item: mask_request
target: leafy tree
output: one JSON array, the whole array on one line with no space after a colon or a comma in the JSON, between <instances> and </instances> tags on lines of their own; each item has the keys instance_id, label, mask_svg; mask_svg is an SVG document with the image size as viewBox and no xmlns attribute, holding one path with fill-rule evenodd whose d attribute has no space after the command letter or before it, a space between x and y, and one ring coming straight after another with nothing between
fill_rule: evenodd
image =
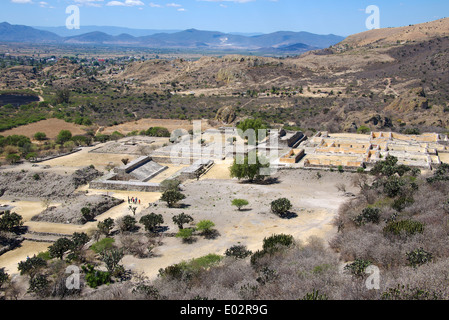
<instances>
[{"instance_id":1,"label":"leafy tree","mask_svg":"<svg viewBox=\"0 0 449 320\"><path fill-rule=\"evenodd\" d=\"M72 137L72 133L68 130L61 130L57 136L56 139L56 143L59 144L64 144L66 142L70 141Z\"/></svg>"},{"instance_id":2,"label":"leafy tree","mask_svg":"<svg viewBox=\"0 0 449 320\"><path fill-rule=\"evenodd\" d=\"M5 272L5 268L0 268L0 289L9 279L9 274Z\"/></svg>"},{"instance_id":3,"label":"leafy tree","mask_svg":"<svg viewBox=\"0 0 449 320\"><path fill-rule=\"evenodd\" d=\"M35 255L32 257L27 257L27 259L18 263L18 270L20 271L20 275L24 275L27 274L31 276L32 277L42 268L47 266L47 262L42 258Z\"/></svg>"},{"instance_id":4,"label":"leafy tree","mask_svg":"<svg viewBox=\"0 0 449 320\"><path fill-rule=\"evenodd\" d=\"M23 225L23 220L22 216L15 213L11 213L8 209L4 214L0 216L0 231L12 232L19 227Z\"/></svg>"},{"instance_id":5,"label":"leafy tree","mask_svg":"<svg viewBox=\"0 0 449 320\"><path fill-rule=\"evenodd\" d=\"M292 207L292 205L289 199L284 198L280 198L271 202L271 211L275 214L281 216L285 215Z\"/></svg>"},{"instance_id":6,"label":"leafy tree","mask_svg":"<svg viewBox=\"0 0 449 320\"><path fill-rule=\"evenodd\" d=\"M195 229L187 228L185 229L179 229L178 234L177 232L176 237L181 238L182 238L184 242L191 242L194 230Z\"/></svg>"},{"instance_id":7,"label":"leafy tree","mask_svg":"<svg viewBox=\"0 0 449 320\"><path fill-rule=\"evenodd\" d=\"M162 215L160 214L151 213L140 218L139 223L143 224L148 232L154 232L156 227L163 223L164 223L164 221Z\"/></svg>"},{"instance_id":8,"label":"leafy tree","mask_svg":"<svg viewBox=\"0 0 449 320\"><path fill-rule=\"evenodd\" d=\"M179 191L179 186L181 182L179 180L175 179L167 179L163 181L162 181L160 185L161 191L163 192L171 190Z\"/></svg>"},{"instance_id":9,"label":"leafy tree","mask_svg":"<svg viewBox=\"0 0 449 320\"><path fill-rule=\"evenodd\" d=\"M41 132L37 132L34 134L34 138L39 141L42 141L47 139L47 137L45 133Z\"/></svg>"},{"instance_id":10,"label":"leafy tree","mask_svg":"<svg viewBox=\"0 0 449 320\"><path fill-rule=\"evenodd\" d=\"M243 199L235 199L233 200L232 201L232 205L237 207L239 211L240 211L242 207L246 206L250 203L247 200Z\"/></svg>"},{"instance_id":11,"label":"leafy tree","mask_svg":"<svg viewBox=\"0 0 449 320\"><path fill-rule=\"evenodd\" d=\"M186 198L185 195L180 192L176 190L167 190L162 194L161 201L167 202L168 207L171 208L177 203L182 200Z\"/></svg>"},{"instance_id":12,"label":"leafy tree","mask_svg":"<svg viewBox=\"0 0 449 320\"><path fill-rule=\"evenodd\" d=\"M124 232L128 232L134 230L136 227L136 223L137 223L136 219L133 216L127 215L122 218L118 220L118 223L120 231Z\"/></svg>"},{"instance_id":13,"label":"leafy tree","mask_svg":"<svg viewBox=\"0 0 449 320\"><path fill-rule=\"evenodd\" d=\"M48 250L51 258L59 258L62 260L65 253L69 250L73 248L73 243L70 239L64 238L59 238L54 244L50 246Z\"/></svg>"},{"instance_id":14,"label":"leafy tree","mask_svg":"<svg viewBox=\"0 0 449 320\"><path fill-rule=\"evenodd\" d=\"M56 101L55 99L56 104L67 103L71 102L70 101L70 90L66 88L58 90L57 89L56 96Z\"/></svg>"},{"instance_id":15,"label":"leafy tree","mask_svg":"<svg viewBox=\"0 0 449 320\"><path fill-rule=\"evenodd\" d=\"M207 235L211 233L212 230L211 230L215 225L212 221L208 220L201 220L201 221L197 223L196 228L199 231L203 232L203 234Z\"/></svg>"},{"instance_id":16,"label":"leafy tree","mask_svg":"<svg viewBox=\"0 0 449 320\"><path fill-rule=\"evenodd\" d=\"M267 126L263 123L261 119L254 119L248 118L241 122L237 125L237 129L242 130L238 132L241 137L245 139L244 135L247 130L254 130L254 136L250 135L249 135L248 139L248 143L252 145L253 145L257 144L255 143L261 140L262 136L260 136L259 130L266 130Z\"/></svg>"},{"instance_id":17,"label":"leafy tree","mask_svg":"<svg viewBox=\"0 0 449 320\"><path fill-rule=\"evenodd\" d=\"M98 222L97 226L100 232L106 236L108 237L114 226L114 219L110 218L108 218L103 221Z\"/></svg>"},{"instance_id":18,"label":"leafy tree","mask_svg":"<svg viewBox=\"0 0 449 320\"><path fill-rule=\"evenodd\" d=\"M268 163L262 163L258 155L254 153L249 156L245 156L242 161L241 157L236 157L233 164L230 168L230 174L231 178L236 178L239 180L243 179L247 179L251 182L258 180L262 180L266 177L262 173L262 169L270 167ZM256 160L251 162L256 162L254 163L249 163L251 158Z\"/></svg>"},{"instance_id":19,"label":"leafy tree","mask_svg":"<svg viewBox=\"0 0 449 320\"><path fill-rule=\"evenodd\" d=\"M122 268L120 268L120 264L119 264L121 260L124 256L124 252L120 249L113 248L109 250L104 250L101 254L101 258L103 262L104 262L109 273L113 275L117 275L117 272L120 272Z\"/></svg>"},{"instance_id":20,"label":"leafy tree","mask_svg":"<svg viewBox=\"0 0 449 320\"><path fill-rule=\"evenodd\" d=\"M90 208L86 207L83 207L81 210L82 217L84 222L92 221L95 217L95 216L92 212Z\"/></svg>"},{"instance_id":21,"label":"leafy tree","mask_svg":"<svg viewBox=\"0 0 449 320\"><path fill-rule=\"evenodd\" d=\"M253 253L249 250L247 250L247 247L243 245L234 245L226 250L225 252L225 256L229 257L233 257L236 259L244 259L252 254Z\"/></svg>"},{"instance_id":22,"label":"leafy tree","mask_svg":"<svg viewBox=\"0 0 449 320\"><path fill-rule=\"evenodd\" d=\"M34 293L40 297L45 297L49 295L50 287L50 282L45 275L35 275L37 276L33 277L29 280L29 287L28 292L30 293Z\"/></svg>"},{"instance_id":23,"label":"leafy tree","mask_svg":"<svg viewBox=\"0 0 449 320\"><path fill-rule=\"evenodd\" d=\"M177 225L180 230L183 229L183 225L186 224L190 223L195 219L189 215L184 214L186 213L181 213L181 214L173 216L172 221Z\"/></svg>"}]
</instances>

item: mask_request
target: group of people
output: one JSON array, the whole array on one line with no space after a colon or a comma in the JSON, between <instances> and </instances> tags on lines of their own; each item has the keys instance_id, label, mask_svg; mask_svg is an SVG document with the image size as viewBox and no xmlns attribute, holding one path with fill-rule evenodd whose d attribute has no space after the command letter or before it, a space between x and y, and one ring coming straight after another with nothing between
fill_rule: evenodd
<instances>
[{"instance_id":1,"label":"group of people","mask_svg":"<svg viewBox=\"0 0 449 320\"><path fill-rule=\"evenodd\" d=\"M136 197L129 198L129 195L128 198L128 204L134 203L132 204L139 204L140 206L141 200Z\"/></svg>"}]
</instances>

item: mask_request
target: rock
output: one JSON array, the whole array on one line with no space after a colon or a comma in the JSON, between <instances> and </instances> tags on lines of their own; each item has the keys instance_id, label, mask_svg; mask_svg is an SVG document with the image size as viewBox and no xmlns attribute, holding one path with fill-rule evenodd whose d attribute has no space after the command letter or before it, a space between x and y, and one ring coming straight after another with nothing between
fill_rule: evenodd
<instances>
[{"instance_id":1,"label":"rock","mask_svg":"<svg viewBox=\"0 0 449 320\"><path fill-rule=\"evenodd\" d=\"M215 118L215 120L220 121L226 124L229 124L235 121L236 118L236 114L234 108L230 106L226 106L221 108L217 111L217 114Z\"/></svg>"}]
</instances>

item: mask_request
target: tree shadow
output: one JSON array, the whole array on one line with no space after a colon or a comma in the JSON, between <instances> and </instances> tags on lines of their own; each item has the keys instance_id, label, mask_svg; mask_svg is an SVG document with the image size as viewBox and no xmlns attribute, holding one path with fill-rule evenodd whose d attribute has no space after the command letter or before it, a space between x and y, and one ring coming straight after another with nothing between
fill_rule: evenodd
<instances>
[{"instance_id":1,"label":"tree shadow","mask_svg":"<svg viewBox=\"0 0 449 320\"><path fill-rule=\"evenodd\" d=\"M198 241L199 240L195 237L188 237L190 238L185 238L181 241L185 244L192 244Z\"/></svg>"},{"instance_id":2,"label":"tree shadow","mask_svg":"<svg viewBox=\"0 0 449 320\"><path fill-rule=\"evenodd\" d=\"M243 208L237 211L241 212L245 212L252 211L252 209L250 208Z\"/></svg>"},{"instance_id":3,"label":"tree shadow","mask_svg":"<svg viewBox=\"0 0 449 320\"><path fill-rule=\"evenodd\" d=\"M296 213L292 212L288 211L290 212L285 213L281 215L280 216L281 219L285 219L289 220L295 218L299 217L298 216Z\"/></svg>"},{"instance_id":4,"label":"tree shadow","mask_svg":"<svg viewBox=\"0 0 449 320\"><path fill-rule=\"evenodd\" d=\"M210 240L214 240L220 236L221 234L216 229L212 229L206 232L203 232L202 235L203 235L205 239Z\"/></svg>"}]
</instances>

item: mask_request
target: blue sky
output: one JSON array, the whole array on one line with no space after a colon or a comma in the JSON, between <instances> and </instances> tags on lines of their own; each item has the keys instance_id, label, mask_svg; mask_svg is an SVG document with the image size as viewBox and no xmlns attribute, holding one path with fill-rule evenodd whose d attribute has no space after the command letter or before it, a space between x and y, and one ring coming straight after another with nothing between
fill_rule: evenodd
<instances>
[{"instance_id":1,"label":"blue sky","mask_svg":"<svg viewBox=\"0 0 449 320\"><path fill-rule=\"evenodd\" d=\"M365 21L369 15L364 12L368 5L377 5L380 9L381 27L394 27L425 22L449 16L449 0L439 0L420 1L412 0L403 1L371 0L318 0L312 1L296 0L114 0L1 0L0 22L6 21L12 24L22 24L32 26L63 26L68 16L65 12L67 6L75 4L80 8L81 30L83 25L117 26L141 29L187 29L192 28L228 32L258 32L267 33L277 31L306 31L321 34L335 34L345 36L355 33L366 31Z\"/></svg>"}]
</instances>

